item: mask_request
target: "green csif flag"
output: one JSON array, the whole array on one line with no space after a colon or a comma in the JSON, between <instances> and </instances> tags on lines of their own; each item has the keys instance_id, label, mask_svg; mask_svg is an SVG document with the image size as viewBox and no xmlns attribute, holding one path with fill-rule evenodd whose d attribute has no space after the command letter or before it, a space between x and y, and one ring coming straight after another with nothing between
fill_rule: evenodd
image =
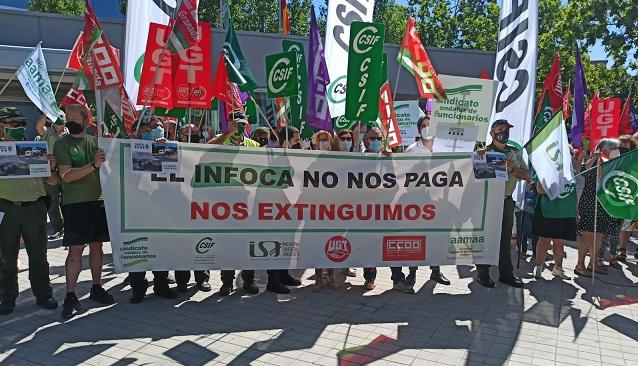
<instances>
[{"instance_id":1,"label":"green csif flag","mask_svg":"<svg viewBox=\"0 0 638 366\"><path fill-rule=\"evenodd\" d=\"M104 116L104 124L105 128L113 137L118 138L126 138L128 137L122 121L121 119L115 112L108 103L105 103Z\"/></svg>"},{"instance_id":2,"label":"green csif flag","mask_svg":"<svg viewBox=\"0 0 638 366\"><path fill-rule=\"evenodd\" d=\"M296 41L284 39L286 40L282 40L283 51L288 52L296 52L297 56L297 75L299 88L296 96L290 98L290 124L300 130L302 139L310 139L313 134L313 129L309 127L306 128L307 100L307 90L306 86L308 81L307 74L307 65L304 47L303 43Z\"/></svg>"},{"instance_id":3,"label":"green csif flag","mask_svg":"<svg viewBox=\"0 0 638 366\"><path fill-rule=\"evenodd\" d=\"M633 220L638 220L638 149L617 158L611 160L601 165L601 179L597 195L598 201L611 217Z\"/></svg>"},{"instance_id":4,"label":"green csif flag","mask_svg":"<svg viewBox=\"0 0 638 366\"><path fill-rule=\"evenodd\" d=\"M242 91L249 92L254 90L257 85L255 77L248 65L244 57L232 23L232 20L229 16L228 23L228 31L223 46L223 52L234 68L238 70L241 75L245 80L245 84L243 84L238 80L233 80L233 74L229 72L229 77L230 81L240 84L240 88Z\"/></svg>"},{"instance_id":5,"label":"green csif flag","mask_svg":"<svg viewBox=\"0 0 638 366\"><path fill-rule=\"evenodd\" d=\"M548 91L543 94L543 100L542 104L541 109L537 115L535 123L535 129L537 130L541 128L551 119L554 114L554 111L551 106L550 101L550 97Z\"/></svg>"}]
</instances>

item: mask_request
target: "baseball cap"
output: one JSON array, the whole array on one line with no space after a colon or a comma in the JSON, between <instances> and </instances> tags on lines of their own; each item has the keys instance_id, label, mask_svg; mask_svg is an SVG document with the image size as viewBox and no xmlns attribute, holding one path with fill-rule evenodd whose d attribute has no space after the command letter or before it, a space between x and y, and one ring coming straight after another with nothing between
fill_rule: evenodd
<instances>
[{"instance_id":1,"label":"baseball cap","mask_svg":"<svg viewBox=\"0 0 638 366\"><path fill-rule=\"evenodd\" d=\"M502 119L500 119L495 121L491 124L491 128L493 128L500 125L506 125L511 128L514 127L513 125L508 122L509 121Z\"/></svg>"},{"instance_id":2,"label":"baseball cap","mask_svg":"<svg viewBox=\"0 0 638 366\"><path fill-rule=\"evenodd\" d=\"M22 114L16 107L5 107L0 109L0 120L6 119L10 119L14 121L26 121L27 119Z\"/></svg>"}]
</instances>

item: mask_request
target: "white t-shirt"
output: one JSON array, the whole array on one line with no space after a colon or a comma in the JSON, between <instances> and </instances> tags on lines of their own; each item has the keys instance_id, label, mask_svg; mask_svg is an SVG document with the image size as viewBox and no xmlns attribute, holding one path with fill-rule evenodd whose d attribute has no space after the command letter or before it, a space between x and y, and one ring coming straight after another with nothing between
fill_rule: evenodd
<instances>
[{"instance_id":1,"label":"white t-shirt","mask_svg":"<svg viewBox=\"0 0 638 366\"><path fill-rule=\"evenodd\" d=\"M423 143L421 138L420 137L417 141L410 145L406 148L405 153L421 153L429 155L433 154L432 153L432 151L426 147Z\"/></svg>"}]
</instances>

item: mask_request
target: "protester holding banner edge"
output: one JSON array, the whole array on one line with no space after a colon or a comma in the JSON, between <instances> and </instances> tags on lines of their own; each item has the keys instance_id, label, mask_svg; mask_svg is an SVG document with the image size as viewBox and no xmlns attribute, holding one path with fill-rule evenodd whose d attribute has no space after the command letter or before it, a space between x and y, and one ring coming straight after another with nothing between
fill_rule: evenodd
<instances>
[{"instance_id":1,"label":"protester holding banner edge","mask_svg":"<svg viewBox=\"0 0 638 366\"><path fill-rule=\"evenodd\" d=\"M47 222L47 207L50 202L46 193L46 186L58 184L58 176L55 172L55 159L49 158L52 174L49 178L32 178L0 179L0 211L3 215L0 219L0 315L12 314L19 291L18 284L18 258L20 246L20 238L24 238L24 243L29 260L29 278L33 294L36 298L36 304L46 309L55 309L58 305L57 301L52 297L52 289L49 277L49 265L47 259L47 238L46 234ZM21 141L26 140L26 127L27 119L14 107L0 108L0 141Z\"/></svg>"},{"instance_id":2,"label":"protester holding banner edge","mask_svg":"<svg viewBox=\"0 0 638 366\"><path fill-rule=\"evenodd\" d=\"M505 120L501 119L491 123L490 134L492 138L492 143L484 148L477 150L478 154L482 155L490 151L506 153L507 161L508 180L505 185L503 217L499 255L499 281L514 287L521 288L524 286L522 281L514 275L511 257L511 242L514 212L514 202L512 195L519 180L529 180L529 172L522 158L522 153L507 145L509 138L509 131L514 126ZM489 271L490 265L481 264L477 264L478 282L485 287L492 288L496 286L490 278Z\"/></svg>"}]
</instances>

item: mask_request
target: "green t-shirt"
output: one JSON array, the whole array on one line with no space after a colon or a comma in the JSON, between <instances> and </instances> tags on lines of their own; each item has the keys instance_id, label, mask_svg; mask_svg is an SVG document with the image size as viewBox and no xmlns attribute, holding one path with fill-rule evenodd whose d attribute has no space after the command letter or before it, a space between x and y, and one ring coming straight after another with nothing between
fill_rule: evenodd
<instances>
[{"instance_id":1,"label":"green t-shirt","mask_svg":"<svg viewBox=\"0 0 638 366\"><path fill-rule=\"evenodd\" d=\"M524 161L522 157L522 151L518 151L511 148L512 147L507 146L505 151L500 150L496 148L495 144L491 144L486 147L486 151L489 151L505 153L507 159L513 161L514 168L523 169L527 169L527 166ZM508 179L505 185L505 196L511 196L513 193L519 180L512 174L508 174Z\"/></svg>"},{"instance_id":2,"label":"green t-shirt","mask_svg":"<svg viewBox=\"0 0 638 366\"><path fill-rule=\"evenodd\" d=\"M43 178L18 178L14 179L0 179L0 198L14 202L30 202L35 201L39 198L46 195L45 191Z\"/></svg>"},{"instance_id":3,"label":"green t-shirt","mask_svg":"<svg viewBox=\"0 0 638 366\"><path fill-rule=\"evenodd\" d=\"M73 168L77 168L85 166L93 162L95 154L97 150L97 142L94 136L87 135L83 138L76 138L70 135L65 135L55 142L54 149L54 154L57 160L58 166L70 166ZM76 203L91 202L102 200L101 186L98 169L88 175L80 179L70 183L62 182L63 192L63 201L64 205Z\"/></svg>"}]
</instances>

